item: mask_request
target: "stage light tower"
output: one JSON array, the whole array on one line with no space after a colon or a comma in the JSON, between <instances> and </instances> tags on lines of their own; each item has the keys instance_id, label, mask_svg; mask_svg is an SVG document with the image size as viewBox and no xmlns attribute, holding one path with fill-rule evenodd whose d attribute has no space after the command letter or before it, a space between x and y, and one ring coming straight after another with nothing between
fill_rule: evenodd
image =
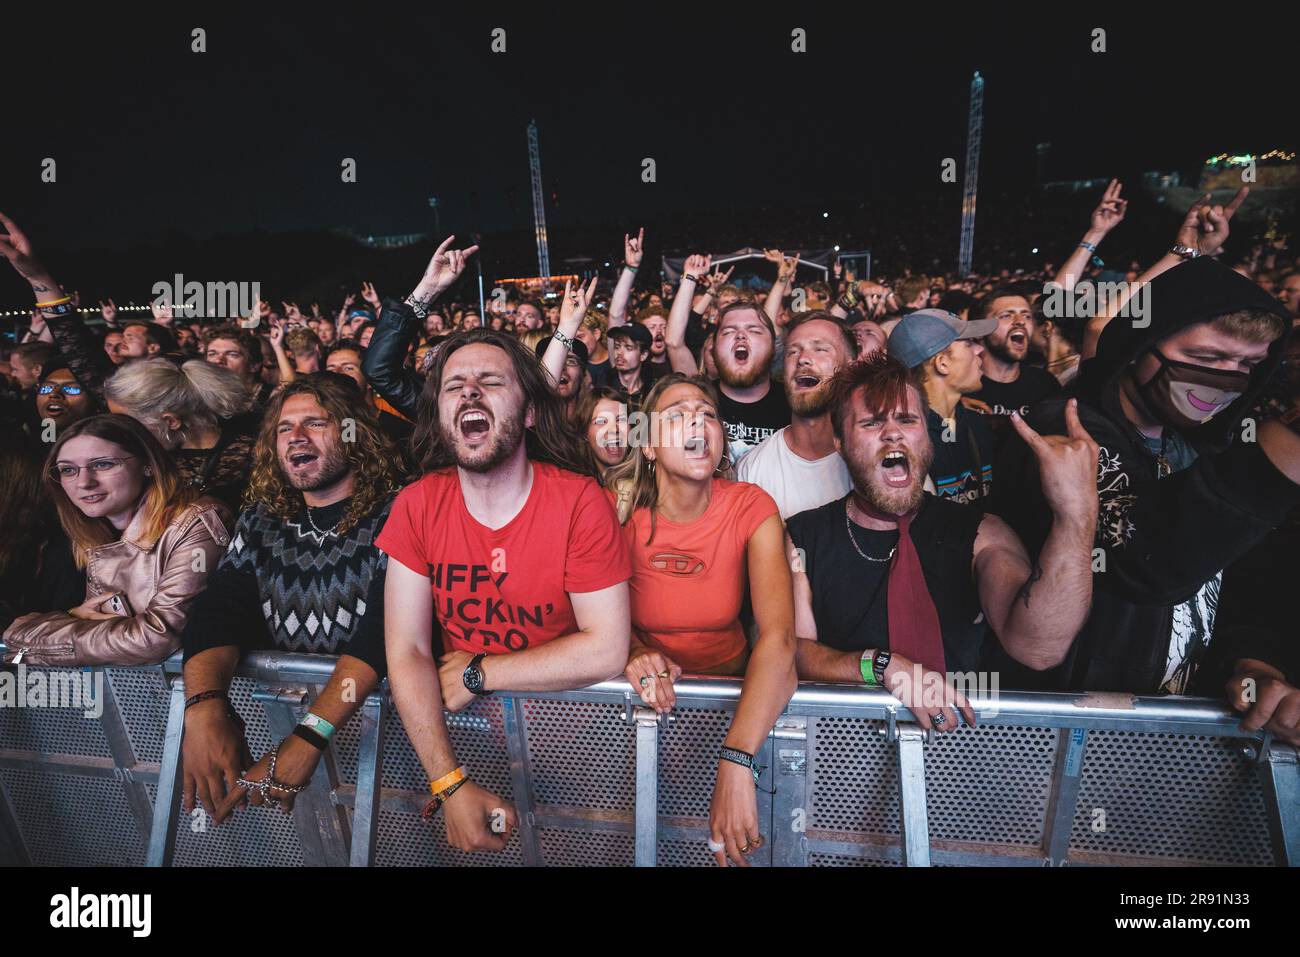
<instances>
[{"instance_id":1,"label":"stage light tower","mask_svg":"<svg viewBox=\"0 0 1300 957\"><path fill-rule=\"evenodd\" d=\"M982 105L984 81L977 70L971 83L968 134L958 267L958 275L964 277L970 273L973 255L973 241L975 222L979 161L982 133Z\"/></svg>"}]
</instances>

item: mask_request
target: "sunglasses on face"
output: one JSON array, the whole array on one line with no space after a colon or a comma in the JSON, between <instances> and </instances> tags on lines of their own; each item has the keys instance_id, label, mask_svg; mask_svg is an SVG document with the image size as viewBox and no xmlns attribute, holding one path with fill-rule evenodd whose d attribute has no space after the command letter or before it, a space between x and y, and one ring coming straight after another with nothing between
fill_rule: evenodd
<instances>
[{"instance_id":1,"label":"sunglasses on face","mask_svg":"<svg viewBox=\"0 0 1300 957\"><path fill-rule=\"evenodd\" d=\"M43 383L38 386L37 393L41 395L49 395L57 391L61 392L65 396L74 397L82 395L84 390L81 386L73 384L58 385Z\"/></svg>"}]
</instances>

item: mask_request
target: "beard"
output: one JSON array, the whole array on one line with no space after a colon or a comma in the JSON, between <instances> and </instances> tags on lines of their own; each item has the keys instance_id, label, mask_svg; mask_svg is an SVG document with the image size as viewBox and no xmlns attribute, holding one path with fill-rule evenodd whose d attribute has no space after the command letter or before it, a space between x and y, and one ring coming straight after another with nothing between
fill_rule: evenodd
<instances>
[{"instance_id":1,"label":"beard","mask_svg":"<svg viewBox=\"0 0 1300 957\"><path fill-rule=\"evenodd\" d=\"M995 340L991 337L984 339L984 348L1005 363L1012 364L1022 362L1029 353L1029 340L1027 339L1023 350L1013 351L1009 339Z\"/></svg>"},{"instance_id":2,"label":"beard","mask_svg":"<svg viewBox=\"0 0 1300 957\"><path fill-rule=\"evenodd\" d=\"M881 450L868 464L857 460L848 460L847 464L855 491L872 507L881 512L894 515L903 515L919 506L924 496L924 482L933 458L933 449L928 445L919 453L906 446ZM898 451L906 455L911 483L905 488L894 488L883 481L880 465L886 454Z\"/></svg>"},{"instance_id":3,"label":"beard","mask_svg":"<svg viewBox=\"0 0 1300 957\"><path fill-rule=\"evenodd\" d=\"M751 351L749 361L744 369L729 368L727 363L731 358L718 355L715 347L714 357L719 379L723 384L735 388L748 388L769 377L771 357L770 353L761 361L756 361L756 354Z\"/></svg>"},{"instance_id":4,"label":"beard","mask_svg":"<svg viewBox=\"0 0 1300 957\"><path fill-rule=\"evenodd\" d=\"M335 443L321 453L319 469L313 472L295 474L289 470L285 461L280 461L281 469L289 484L298 491L313 492L337 483L352 467L339 443Z\"/></svg>"},{"instance_id":5,"label":"beard","mask_svg":"<svg viewBox=\"0 0 1300 957\"><path fill-rule=\"evenodd\" d=\"M786 386L786 395L788 404L793 414L805 418L816 418L826 413L830 409L831 399L830 380L825 380L813 390L794 393L792 389L791 383L787 381Z\"/></svg>"},{"instance_id":6,"label":"beard","mask_svg":"<svg viewBox=\"0 0 1300 957\"><path fill-rule=\"evenodd\" d=\"M506 419L494 420L497 430L491 443L475 450L462 449L460 431L454 423L440 423L440 432L443 443L452 452L458 466L470 472L485 473L496 468L515 453L523 439L525 412L522 408ZM458 412L456 418L466 410L462 408Z\"/></svg>"}]
</instances>

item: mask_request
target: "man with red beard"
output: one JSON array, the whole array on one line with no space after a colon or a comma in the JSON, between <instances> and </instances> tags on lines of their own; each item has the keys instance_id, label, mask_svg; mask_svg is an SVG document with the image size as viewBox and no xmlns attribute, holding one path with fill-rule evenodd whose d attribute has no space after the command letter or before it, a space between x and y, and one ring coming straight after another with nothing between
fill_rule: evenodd
<instances>
[{"instance_id":1,"label":"man with red beard","mask_svg":"<svg viewBox=\"0 0 1300 957\"><path fill-rule=\"evenodd\" d=\"M825 312L803 313L786 326L784 361L784 391L792 413L790 425L772 434L747 455L737 468L737 480L758 485L775 499L782 519L842 498L853 487L849 472L837 450L830 415L830 386L836 372L857 356L856 342L840 320Z\"/></svg>"},{"instance_id":2,"label":"man with red beard","mask_svg":"<svg viewBox=\"0 0 1300 957\"><path fill-rule=\"evenodd\" d=\"M955 707L973 724L974 712L952 685L953 672L973 673L979 666L987 625L1009 656L1035 670L1053 667L1063 659L1089 611L1092 589L1090 557L1098 503L1093 481L1099 450L1081 426L1072 404L1067 415L1069 436L1039 436L1015 416L1013 425L1034 452L1054 516L1050 535L1035 567L1018 537L1003 521L926 494L922 486L933 452L927 429L925 393L900 361L878 353L842 369L833 381L830 413L838 447L852 475L853 491L846 497L789 519L787 546L793 564L799 675L802 679L858 682L886 688L910 709L921 727L947 731L957 726Z\"/></svg>"},{"instance_id":3,"label":"man with red beard","mask_svg":"<svg viewBox=\"0 0 1300 957\"><path fill-rule=\"evenodd\" d=\"M539 361L518 339L504 332L476 329L448 338L435 357L419 402L414 443L425 476L401 492L377 544L390 558L385 596L385 632L392 693L413 746L431 782L432 808L445 808L448 841L461 850L502 850L516 815L501 798L473 783L457 761L443 716L497 690L550 691L578 688L623 672L630 642L629 556L622 531L608 498L586 470L584 449ZM441 628L441 649L435 641L434 616Z\"/></svg>"},{"instance_id":4,"label":"man with red beard","mask_svg":"<svg viewBox=\"0 0 1300 957\"><path fill-rule=\"evenodd\" d=\"M731 302L720 310L712 349L719 376L720 406L718 410L726 427L728 442L728 458L733 468L762 442L791 423L791 412L784 390L772 387L771 370L776 340L774 324L759 304L743 298ZM705 280L711 261L710 256L692 255L686 261L677 295L674 299L666 334L667 347L673 371L691 375L698 373L697 364L686 343L686 331L696 286Z\"/></svg>"},{"instance_id":5,"label":"man with red beard","mask_svg":"<svg viewBox=\"0 0 1300 957\"><path fill-rule=\"evenodd\" d=\"M1059 394L1063 390L1056 377L1039 367L1025 363L1035 331L1035 318L1031 305L1025 297L1010 289L992 291L978 306L976 320L996 319L997 329L985 337L981 389L970 396L990 407L996 426L1017 410L1022 417L1039 401Z\"/></svg>"}]
</instances>

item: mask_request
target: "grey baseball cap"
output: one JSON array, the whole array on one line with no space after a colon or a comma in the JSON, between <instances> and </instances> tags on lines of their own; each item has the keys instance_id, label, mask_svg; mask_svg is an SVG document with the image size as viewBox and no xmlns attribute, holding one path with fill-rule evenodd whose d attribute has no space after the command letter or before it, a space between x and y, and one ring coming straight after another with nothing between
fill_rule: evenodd
<instances>
[{"instance_id":1,"label":"grey baseball cap","mask_svg":"<svg viewBox=\"0 0 1300 957\"><path fill-rule=\"evenodd\" d=\"M894 328L888 339L888 353L909 368L915 368L959 339L976 339L989 335L998 328L997 319L965 321L953 313L938 308L926 308L905 315Z\"/></svg>"}]
</instances>

